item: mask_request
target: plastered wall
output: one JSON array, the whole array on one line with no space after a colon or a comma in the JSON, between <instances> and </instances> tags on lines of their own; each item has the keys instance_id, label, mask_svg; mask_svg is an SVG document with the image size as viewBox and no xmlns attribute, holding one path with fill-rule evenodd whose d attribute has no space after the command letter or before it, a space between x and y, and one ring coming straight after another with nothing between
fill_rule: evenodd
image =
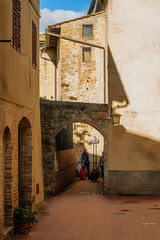
<instances>
[{"instance_id":1,"label":"plastered wall","mask_svg":"<svg viewBox=\"0 0 160 240\"><path fill-rule=\"evenodd\" d=\"M160 115L160 96L159 92L160 76L160 49L159 45L160 33L159 27L160 21L160 3L158 0L154 1L147 1L139 0L133 1L129 0L110 0L108 8L108 51L109 55L108 60L108 79L109 105L122 115L120 126L114 126L110 125L109 138L109 164L110 176L113 181L110 186L114 193L116 193L116 185L121 182L121 188L119 188L118 193L142 194L157 194L159 188L157 178L160 168L160 127L159 123ZM130 183L127 188L126 182L130 179ZM127 178L124 177L125 174L129 174ZM127 171L123 176L122 171ZM142 172L146 174L143 177ZM138 176L142 176L140 179Z\"/></svg>"}]
</instances>

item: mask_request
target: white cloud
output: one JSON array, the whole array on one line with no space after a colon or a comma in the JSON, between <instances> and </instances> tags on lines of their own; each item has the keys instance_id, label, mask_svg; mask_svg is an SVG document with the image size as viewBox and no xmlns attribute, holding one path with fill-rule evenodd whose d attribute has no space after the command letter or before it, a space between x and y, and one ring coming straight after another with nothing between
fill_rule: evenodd
<instances>
[{"instance_id":1,"label":"white cloud","mask_svg":"<svg viewBox=\"0 0 160 240\"><path fill-rule=\"evenodd\" d=\"M56 23L61 22L72 19L80 17L86 15L87 11L85 10L80 12L70 11L62 10L58 10L50 11L50 9L45 8L40 10L41 19L40 20L40 33L44 33L45 32L45 28L49 25L55 24Z\"/></svg>"}]
</instances>

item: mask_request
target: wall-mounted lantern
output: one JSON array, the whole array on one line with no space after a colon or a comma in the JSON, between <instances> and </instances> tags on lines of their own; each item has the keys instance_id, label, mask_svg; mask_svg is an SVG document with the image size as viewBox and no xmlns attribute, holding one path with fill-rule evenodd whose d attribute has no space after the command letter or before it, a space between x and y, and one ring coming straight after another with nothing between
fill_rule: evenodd
<instances>
[{"instance_id":1,"label":"wall-mounted lantern","mask_svg":"<svg viewBox=\"0 0 160 240\"><path fill-rule=\"evenodd\" d=\"M121 123L120 122L121 115L117 113L114 113L110 115L111 121L113 125L117 125Z\"/></svg>"},{"instance_id":2,"label":"wall-mounted lantern","mask_svg":"<svg viewBox=\"0 0 160 240\"><path fill-rule=\"evenodd\" d=\"M115 112L115 109L111 108L111 113L108 117L108 120L112 122L113 125L117 125L120 124L120 120L121 116L120 114Z\"/></svg>"}]
</instances>

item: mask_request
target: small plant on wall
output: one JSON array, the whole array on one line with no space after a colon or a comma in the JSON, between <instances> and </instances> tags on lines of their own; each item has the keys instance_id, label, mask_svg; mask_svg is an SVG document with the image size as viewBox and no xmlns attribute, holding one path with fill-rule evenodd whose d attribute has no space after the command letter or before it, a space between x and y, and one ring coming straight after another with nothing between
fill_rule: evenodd
<instances>
[{"instance_id":1,"label":"small plant on wall","mask_svg":"<svg viewBox=\"0 0 160 240\"><path fill-rule=\"evenodd\" d=\"M14 210L13 219L15 231L15 233L26 234L28 234L32 227L33 223L37 223L38 221L36 215L37 215L36 211L33 212L32 210L25 208L20 207L16 207Z\"/></svg>"}]
</instances>

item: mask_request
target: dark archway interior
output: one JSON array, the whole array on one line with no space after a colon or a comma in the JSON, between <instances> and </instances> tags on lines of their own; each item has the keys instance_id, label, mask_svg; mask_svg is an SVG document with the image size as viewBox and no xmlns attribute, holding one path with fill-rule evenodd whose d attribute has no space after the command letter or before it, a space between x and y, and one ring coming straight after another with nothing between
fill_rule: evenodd
<instances>
[{"instance_id":1,"label":"dark archway interior","mask_svg":"<svg viewBox=\"0 0 160 240\"><path fill-rule=\"evenodd\" d=\"M18 183L19 201L19 205L25 207L27 206L30 207L32 206L32 134L31 125L27 118L23 118L20 122L19 124L18 135Z\"/></svg>"},{"instance_id":2,"label":"dark archway interior","mask_svg":"<svg viewBox=\"0 0 160 240\"><path fill-rule=\"evenodd\" d=\"M13 219L12 198L12 148L11 133L9 128L7 126L4 131L3 139L4 147L4 227L9 226L13 224Z\"/></svg>"}]
</instances>

